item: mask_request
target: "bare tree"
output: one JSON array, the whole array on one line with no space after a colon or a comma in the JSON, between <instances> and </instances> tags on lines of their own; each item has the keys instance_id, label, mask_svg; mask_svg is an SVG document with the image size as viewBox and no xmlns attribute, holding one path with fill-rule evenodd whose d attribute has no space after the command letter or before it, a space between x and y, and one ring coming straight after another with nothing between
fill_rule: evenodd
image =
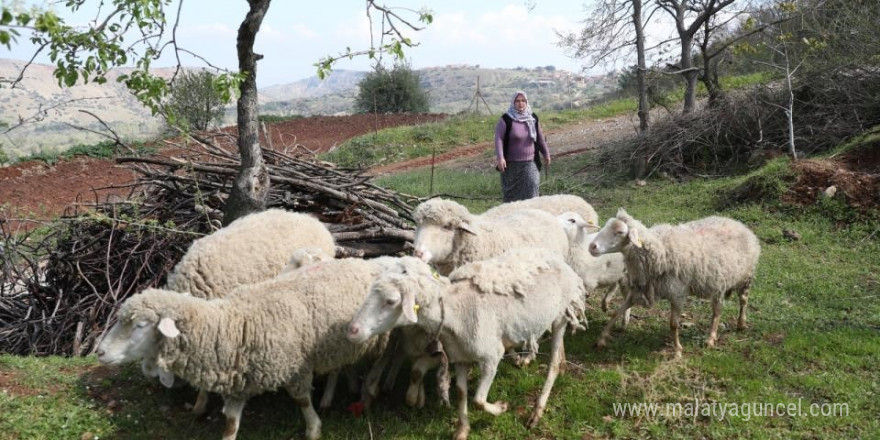
<instances>
[{"instance_id":1,"label":"bare tree","mask_svg":"<svg viewBox=\"0 0 880 440\"><path fill-rule=\"evenodd\" d=\"M698 32L718 13L735 2L735 0L656 0L657 4L672 17L674 21L680 44L680 58L675 71L670 73L681 74L685 81L685 90L683 102L683 113L689 113L694 110L696 102L696 87L700 70L694 63L693 53L695 38Z\"/></svg>"},{"instance_id":2,"label":"bare tree","mask_svg":"<svg viewBox=\"0 0 880 440\"><path fill-rule=\"evenodd\" d=\"M634 51L637 58L637 82L639 101L638 113L640 122L639 129L642 134L649 130L650 118L646 78L646 55L644 23L649 20L655 9L651 9L645 14L643 0L604 0L593 9L588 18L583 21L583 27L580 33L557 34L559 39L558 45L568 50L571 57L578 59L585 59L588 63L585 70L603 63L613 63L631 56Z\"/></svg>"},{"instance_id":3,"label":"bare tree","mask_svg":"<svg viewBox=\"0 0 880 440\"><path fill-rule=\"evenodd\" d=\"M271 0L248 0L250 8L238 31L237 44L237 52L239 63L239 72L246 75L240 86L241 95L237 103L238 145L240 156L240 167L228 199L224 207L224 224L228 224L236 219L249 213L265 209L266 198L270 187L269 174L263 159L259 136L257 84L257 60L262 59L262 55L254 53L253 47L263 19L269 7Z\"/></svg>"}]
</instances>

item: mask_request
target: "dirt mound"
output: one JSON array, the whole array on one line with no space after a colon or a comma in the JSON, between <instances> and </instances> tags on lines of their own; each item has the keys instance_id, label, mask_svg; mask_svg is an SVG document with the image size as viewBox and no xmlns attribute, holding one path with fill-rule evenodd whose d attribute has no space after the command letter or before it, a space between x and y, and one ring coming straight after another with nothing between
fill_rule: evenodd
<instances>
[{"instance_id":1,"label":"dirt mound","mask_svg":"<svg viewBox=\"0 0 880 440\"><path fill-rule=\"evenodd\" d=\"M815 160L801 160L792 165L798 177L795 183L783 197L784 202L802 205L814 204L823 194L835 197L843 197L848 205L858 210L865 211L880 208L880 141L849 152L843 155L829 159Z\"/></svg>"}]
</instances>

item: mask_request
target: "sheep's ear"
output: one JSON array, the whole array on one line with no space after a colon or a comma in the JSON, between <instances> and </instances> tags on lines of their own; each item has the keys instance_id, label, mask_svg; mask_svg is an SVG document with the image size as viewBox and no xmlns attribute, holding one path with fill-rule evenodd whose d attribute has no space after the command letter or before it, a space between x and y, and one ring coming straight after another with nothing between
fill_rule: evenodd
<instances>
[{"instance_id":1,"label":"sheep's ear","mask_svg":"<svg viewBox=\"0 0 880 440\"><path fill-rule=\"evenodd\" d=\"M404 292L403 294L401 307L403 315L409 322L414 324L418 322L418 319L416 313L418 307L415 303L414 293L410 292Z\"/></svg>"},{"instance_id":2,"label":"sheep's ear","mask_svg":"<svg viewBox=\"0 0 880 440\"><path fill-rule=\"evenodd\" d=\"M459 224L458 228L464 231L473 235L477 235L476 231L471 226L469 221L463 221Z\"/></svg>"},{"instance_id":3,"label":"sheep's ear","mask_svg":"<svg viewBox=\"0 0 880 440\"><path fill-rule=\"evenodd\" d=\"M634 246L638 248L642 248L643 247L643 243L641 239L638 234L638 232L636 228L629 228L628 233L628 238L629 240Z\"/></svg>"},{"instance_id":4,"label":"sheep's ear","mask_svg":"<svg viewBox=\"0 0 880 440\"><path fill-rule=\"evenodd\" d=\"M161 384L167 388L172 388L174 384L175 378L174 374L162 368L158 368L158 376Z\"/></svg>"},{"instance_id":5,"label":"sheep's ear","mask_svg":"<svg viewBox=\"0 0 880 440\"><path fill-rule=\"evenodd\" d=\"M181 334L175 323L171 318L164 317L159 320L158 328L161 334L169 338L175 338Z\"/></svg>"}]
</instances>

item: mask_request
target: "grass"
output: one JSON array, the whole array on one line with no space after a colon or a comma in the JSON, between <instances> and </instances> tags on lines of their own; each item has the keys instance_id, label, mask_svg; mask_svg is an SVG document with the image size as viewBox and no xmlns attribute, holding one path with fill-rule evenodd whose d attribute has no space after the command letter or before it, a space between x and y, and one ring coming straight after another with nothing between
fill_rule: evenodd
<instances>
[{"instance_id":1,"label":"grass","mask_svg":"<svg viewBox=\"0 0 880 440\"><path fill-rule=\"evenodd\" d=\"M763 248L756 281L751 292L748 330L735 332L736 300L725 305L718 349L704 346L711 306L695 299L686 308L681 339L685 350L683 360L673 361L668 343L667 304L661 301L650 310L635 308L633 321L625 332L616 332L608 350L597 352L592 347L608 317L598 309L598 299L591 299L589 330L566 337L567 372L556 381L546 416L532 432L523 427L546 374L546 355L523 370L502 362L489 398L508 400L511 410L495 418L470 406L473 439L710 438L876 439L880 431L880 288L880 221L848 214L846 225L828 215L827 209L846 210L843 206L792 208L770 197L724 205L721 200L748 181L759 177L768 189L786 185L787 160L782 158L749 175L683 183L654 179L638 187L611 171L600 170L591 155L561 157L542 184L542 193L571 192L589 199L605 219L622 207L646 223L687 221L715 213L742 220L757 233ZM197 419L185 410L196 394L189 388L165 389L142 377L136 365L119 369L98 366L93 357L77 359L0 356L0 439L110 438L119 439L215 439L224 431L219 399L213 398L207 419ZM448 439L454 428L455 410L438 406L430 387L428 407L420 410L402 406L405 383L401 383L369 413L357 418L345 409L355 396L343 394L329 411L321 415L324 439ZM239 439L302 438L303 420L290 398L279 392L253 398L245 409ZM498 175L493 169L461 169L441 166L435 171L433 192L466 196L458 199L477 213L498 203ZM431 190L429 169L383 177L378 183L408 193L427 196ZM659 404L657 413L623 414L614 410L623 404ZM783 228L797 231L802 238L794 242L782 236ZM783 414L768 415L769 407Z\"/></svg>"}]
</instances>

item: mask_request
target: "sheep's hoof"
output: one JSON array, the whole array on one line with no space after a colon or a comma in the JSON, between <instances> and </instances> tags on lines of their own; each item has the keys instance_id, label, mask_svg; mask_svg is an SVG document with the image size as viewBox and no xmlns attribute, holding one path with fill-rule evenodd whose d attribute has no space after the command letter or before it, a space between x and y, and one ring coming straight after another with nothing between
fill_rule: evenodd
<instances>
[{"instance_id":1,"label":"sheep's hoof","mask_svg":"<svg viewBox=\"0 0 880 440\"><path fill-rule=\"evenodd\" d=\"M743 331L747 329L748 327L747 323L744 321L738 321L737 326L737 330L739 331Z\"/></svg>"},{"instance_id":2,"label":"sheep's hoof","mask_svg":"<svg viewBox=\"0 0 880 440\"><path fill-rule=\"evenodd\" d=\"M607 343L604 339L600 339L600 340L596 342L595 347L598 351L605 350L607 347Z\"/></svg>"},{"instance_id":3,"label":"sheep's hoof","mask_svg":"<svg viewBox=\"0 0 880 440\"><path fill-rule=\"evenodd\" d=\"M466 440L469 434L470 429L470 425L462 425L457 428L453 438L455 440Z\"/></svg>"},{"instance_id":4,"label":"sheep's hoof","mask_svg":"<svg viewBox=\"0 0 880 440\"><path fill-rule=\"evenodd\" d=\"M716 345L716 340L713 338L711 338L707 340L707 346L711 348L714 348Z\"/></svg>"},{"instance_id":5,"label":"sheep's hoof","mask_svg":"<svg viewBox=\"0 0 880 440\"><path fill-rule=\"evenodd\" d=\"M543 409L538 410L537 407L530 417L526 425L527 429L531 429L535 427L543 416Z\"/></svg>"}]
</instances>

